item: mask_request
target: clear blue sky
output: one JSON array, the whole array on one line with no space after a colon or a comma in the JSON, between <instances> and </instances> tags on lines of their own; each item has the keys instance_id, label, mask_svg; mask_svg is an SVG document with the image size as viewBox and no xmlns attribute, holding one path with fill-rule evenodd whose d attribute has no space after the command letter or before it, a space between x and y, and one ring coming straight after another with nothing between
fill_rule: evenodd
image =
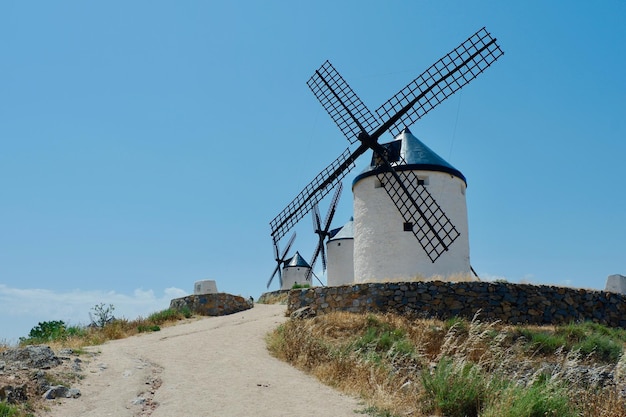
<instances>
[{"instance_id":1,"label":"clear blue sky","mask_svg":"<svg viewBox=\"0 0 626 417\"><path fill-rule=\"evenodd\" d=\"M99 302L115 304L117 314L130 318L168 307L170 299L193 291L194 280L216 279L219 291L259 297L274 267L269 222L310 180L348 145L307 87L306 80L328 58L371 109L376 108L434 62L484 25L498 40L506 54L485 73L411 127L413 133L467 176L471 263L483 278L603 289L607 275L626 272L626 193L624 183L626 148L626 4L622 1L437 2L413 1L197 1L0 2L0 341L25 336L38 321L62 319L73 324L87 323L89 309ZM309 259L315 246L309 215L298 224L295 248ZM348 176L334 225L340 225L352 215L350 184L359 167ZM329 197L320 208L325 213Z\"/></svg>"}]
</instances>

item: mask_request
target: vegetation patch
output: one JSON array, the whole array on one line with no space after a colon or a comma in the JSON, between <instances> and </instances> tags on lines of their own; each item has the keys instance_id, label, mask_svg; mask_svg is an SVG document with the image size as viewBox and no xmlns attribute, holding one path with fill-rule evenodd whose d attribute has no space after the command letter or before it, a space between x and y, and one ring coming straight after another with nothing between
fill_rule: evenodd
<instances>
[{"instance_id":1,"label":"vegetation patch","mask_svg":"<svg viewBox=\"0 0 626 417\"><path fill-rule=\"evenodd\" d=\"M621 355L626 341L625 332L591 323L576 323L565 326L514 326L455 318L444 321L428 319L413 319L391 314L354 314L343 312L333 312L306 320L289 320L267 336L268 348L272 354L316 376L322 381L347 393L362 397L366 404L365 413L376 416L515 417L575 416L614 417L626 415L626 402L622 393L626 391L626 359Z\"/></svg>"}]
</instances>

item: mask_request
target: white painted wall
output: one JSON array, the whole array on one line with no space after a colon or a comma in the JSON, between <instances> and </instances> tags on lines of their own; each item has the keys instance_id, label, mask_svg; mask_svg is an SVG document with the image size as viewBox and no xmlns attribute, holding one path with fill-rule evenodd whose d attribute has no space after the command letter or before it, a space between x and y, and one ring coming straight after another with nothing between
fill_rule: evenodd
<instances>
[{"instance_id":1,"label":"white painted wall","mask_svg":"<svg viewBox=\"0 0 626 417\"><path fill-rule=\"evenodd\" d=\"M353 185L354 205L354 273L356 283L401 279L412 280L419 276L426 279L437 274L445 278L457 274L471 274L469 255L469 248L467 210L465 195L466 186L464 181L447 173L430 171L415 171L420 178L427 177L427 189L433 196L461 235L453 242L448 251L441 255L435 263L431 262L412 232L404 232L403 227L404 221L398 210L383 188L375 186L377 179L375 175L366 177Z\"/></svg>"},{"instance_id":2,"label":"white painted wall","mask_svg":"<svg viewBox=\"0 0 626 417\"><path fill-rule=\"evenodd\" d=\"M282 290L291 289L295 283L302 285L308 284L312 286L311 280L313 277L311 273L308 282L306 278L309 270L310 272L310 267L292 267L288 266L283 268L282 275Z\"/></svg>"},{"instance_id":3,"label":"white painted wall","mask_svg":"<svg viewBox=\"0 0 626 417\"><path fill-rule=\"evenodd\" d=\"M327 286L333 286L348 285L354 283L354 239L350 238L342 238L338 239L331 239L326 243L327 263Z\"/></svg>"}]
</instances>

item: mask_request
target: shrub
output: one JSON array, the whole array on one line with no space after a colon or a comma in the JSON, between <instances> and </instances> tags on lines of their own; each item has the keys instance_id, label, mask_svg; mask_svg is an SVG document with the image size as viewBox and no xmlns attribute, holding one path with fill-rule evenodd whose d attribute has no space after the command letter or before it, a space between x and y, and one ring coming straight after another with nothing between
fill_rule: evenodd
<instances>
[{"instance_id":1,"label":"shrub","mask_svg":"<svg viewBox=\"0 0 626 417\"><path fill-rule=\"evenodd\" d=\"M390 325L381 321L373 315L367 316L367 327L362 335L352 344L352 349L362 353L369 359L375 362L380 362L381 356L391 356L396 354L403 355L412 355L414 352L414 345L406 338L406 332L402 329L394 328Z\"/></svg>"},{"instance_id":2,"label":"shrub","mask_svg":"<svg viewBox=\"0 0 626 417\"><path fill-rule=\"evenodd\" d=\"M107 307L104 303L100 303L92 308L89 314L90 319L93 326L100 328L104 328L108 324L115 320L113 313L115 307L110 303Z\"/></svg>"},{"instance_id":3,"label":"shrub","mask_svg":"<svg viewBox=\"0 0 626 417\"><path fill-rule=\"evenodd\" d=\"M37 326L33 327L29 332L28 339L20 338L21 342L44 343L53 340L61 339L65 335L66 329L64 321L56 320L58 321L53 321L39 322Z\"/></svg>"},{"instance_id":4,"label":"shrub","mask_svg":"<svg viewBox=\"0 0 626 417\"><path fill-rule=\"evenodd\" d=\"M7 404L3 402L0 402L0 417L18 417L19 413L19 409L17 407Z\"/></svg>"},{"instance_id":5,"label":"shrub","mask_svg":"<svg viewBox=\"0 0 626 417\"><path fill-rule=\"evenodd\" d=\"M528 340L531 347L541 353L548 354L553 354L560 348L569 346L566 339L563 335L557 334L542 330L536 330L529 328L523 328L518 330L521 335Z\"/></svg>"},{"instance_id":6,"label":"shrub","mask_svg":"<svg viewBox=\"0 0 626 417\"><path fill-rule=\"evenodd\" d=\"M449 417L477 417L485 398L487 383L485 378L477 365L468 362L454 361L449 358L442 358L432 373L427 370L422 371L421 376L423 386L430 399L432 411L438 411Z\"/></svg>"},{"instance_id":7,"label":"shrub","mask_svg":"<svg viewBox=\"0 0 626 417\"><path fill-rule=\"evenodd\" d=\"M160 326L156 325L139 325L137 328L137 329L139 333L148 332L160 331Z\"/></svg>"},{"instance_id":8,"label":"shrub","mask_svg":"<svg viewBox=\"0 0 626 417\"><path fill-rule=\"evenodd\" d=\"M187 305L184 306L178 310L183 316L183 317L188 318L192 317L193 314L191 310Z\"/></svg>"},{"instance_id":9,"label":"shrub","mask_svg":"<svg viewBox=\"0 0 626 417\"><path fill-rule=\"evenodd\" d=\"M548 416L557 417L577 417L579 414L572 404L565 389L557 384L551 382L547 379L543 379L528 387L524 387L510 383L500 392L494 391L494 401L487 405L481 415L483 417L544 417Z\"/></svg>"},{"instance_id":10,"label":"shrub","mask_svg":"<svg viewBox=\"0 0 626 417\"><path fill-rule=\"evenodd\" d=\"M148 317L148 321L157 325L160 325L166 322L171 321L176 321L181 319L186 316L180 311L175 309L166 309L161 311L153 313Z\"/></svg>"},{"instance_id":11,"label":"shrub","mask_svg":"<svg viewBox=\"0 0 626 417\"><path fill-rule=\"evenodd\" d=\"M615 341L609 337L596 334L592 334L574 345L574 349L579 349L581 353L588 355L589 354L594 354L599 360L615 362L619 359L622 354L623 349L622 344Z\"/></svg>"},{"instance_id":12,"label":"shrub","mask_svg":"<svg viewBox=\"0 0 626 417\"><path fill-rule=\"evenodd\" d=\"M294 283L292 287L292 289L301 289L310 288L310 284L302 284Z\"/></svg>"}]
</instances>

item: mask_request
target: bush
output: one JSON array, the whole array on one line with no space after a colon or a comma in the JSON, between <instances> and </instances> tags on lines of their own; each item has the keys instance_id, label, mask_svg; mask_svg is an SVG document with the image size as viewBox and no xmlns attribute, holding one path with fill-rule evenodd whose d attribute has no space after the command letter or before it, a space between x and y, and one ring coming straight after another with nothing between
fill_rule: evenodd
<instances>
[{"instance_id":1,"label":"bush","mask_svg":"<svg viewBox=\"0 0 626 417\"><path fill-rule=\"evenodd\" d=\"M486 406L481 416L486 417L576 417L579 415L572 404L565 389L544 379L528 387L524 387L510 383L502 391L498 392L494 391L494 402Z\"/></svg>"},{"instance_id":2,"label":"bush","mask_svg":"<svg viewBox=\"0 0 626 417\"><path fill-rule=\"evenodd\" d=\"M352 349L363 353L367 358L376 362L380 362L381 356L388 356L396 354L405 355L412 355L414 352L414 345L407 339L405 330L394 328L388 324L381 321L373 315L367 317L367 327L362 335L352 344Z\"/></svg>"},{"instance_id":3,"label":"bush","mask_svg":"<svg viewBox=\"0 0 626 417\"><path fill-rule=\"evenodd\" d=\"M613 362L617 362L622 354L623 349L622 344L615 341L609 337L596 334L592 334L584 339L580 342L574 345L574 349L579 349L581 353L588 355L593 354L600 360Z\"/></svg>"},{"instance_id":4,"label":"bush","mask_svg":"<svg viewBox=\"0 0 626 417\"><path fill-rule=\"evenodd\" d=\"M104 303L100 303L92 308L89 314L92 326L100 328L104 328L108 324L115 320L113 313L115 307L110 303L107 307Z\"/></svg>"},{"instance_id":5,"label":"bush","mask_svg":"<svg viewBox=\"0 0 626 417\"><path fill-rule=\"evenodd\" d=\"M527 339L531 347L541 353L548 354L553 354L560 348L568 346L568 342L564 336L560 334L556 334L545 331L539 331L527 328L523 328L518 331L523 337Z\"/></svg>"},{"instance_id":6,"label":"bush","mask_svg":"<svg viewBox=\"0 0 626 417\"><path fill-rule=\"evenodd\" d=\"M66 331L65 323L59 320L57 321L53 321L39 322L38 325L32 328L29 333L28 338L31 341L37 343L43 343L48 341L61 339L64 335ZM20 341L27 339L20 338Z\"/></svg>"},{"instance_id":7,"label":"bush","mask_svg":"<svg viewBox=\"0 0 626 417\"><path fill-rule=\"evenodd\" d=\"M166 322L171 321L176 321L181 319L184 317L183 313L177 310L173 309L166 309L161 311L153 313L148 317L148 321L157 325L160 325Z\"/></svg>"},{"instance_id":8,"label":"bush","mask_svg":"<svg viewBox=\"0 0 626 417\"><path fill-rule=\"evenodd\" d=\"M427 370L422 371L421 377L423 386L431 402L432 411L438 411L449 417L477 417L485 398L487 383L485 378L477 365L467 362L454 362L449 358L442 358L432 373Z\"/></svg>"},{"instance_id":9,"label":"bush","mask_svg":"<svg viewBox=\"0 0 626 417\"><path fill-rule=\"evenodd\" d=\"M19 409L14 406L7 404L3 402L0 402L0 417L18 417L19 415Z\"/></svg>"},{"instance_id":10,"label":"bush","mask_svg":"<svg viewBox=\"0 0 626 417\"><path fill-rule=\"evenodd\" d=\"M139 325L137 328L137 329L139 333L148 332L161 331L160 326L156 325Z\"/></svg>"}]
</instances>

